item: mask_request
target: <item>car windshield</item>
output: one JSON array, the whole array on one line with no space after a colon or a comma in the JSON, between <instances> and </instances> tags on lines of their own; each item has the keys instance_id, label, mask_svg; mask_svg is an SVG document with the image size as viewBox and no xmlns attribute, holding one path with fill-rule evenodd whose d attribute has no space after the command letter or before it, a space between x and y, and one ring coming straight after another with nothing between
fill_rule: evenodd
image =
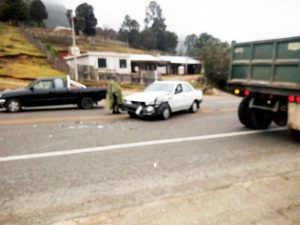
<instances>
[{"instance_id":1,"label":"car windshield","mask_svg":"<svg viewBox=\"0 0 300 225\"><path fill-rule=\"evenodd\" d=\"M173 89L174 84L166 83L153 83L147 87L144 91L145 92L150 92L161 91L165 91L171 93Z\"/></svg>"}]
</instances>

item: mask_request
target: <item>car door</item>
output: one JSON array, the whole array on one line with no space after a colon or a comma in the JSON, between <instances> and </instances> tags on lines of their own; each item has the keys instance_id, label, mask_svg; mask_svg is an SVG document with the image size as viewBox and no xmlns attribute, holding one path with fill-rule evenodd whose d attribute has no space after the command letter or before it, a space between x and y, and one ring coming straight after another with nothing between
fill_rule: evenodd
<instances>
[{"instance_id":1,"label":"car door","mask_svg":"<svg viewBox=\"0 0 300 225\"><path fill-rule=\"evenodd\" d=\"M50 90L50 94L52 99L51 102L51 104L55 105L70 104L72 103L65 80L61 78L56 78L53 80L54 88Z\"/></svg>"},{"instance_id":2,"label":"car door","mask_svg":"<svg viewBox=\"0 0 300 225\"><path fill-rule=\"evenodd\" d=\"M171 108L173 112L181 110L184 108L184 96L183 87L181 83L178 83L175 88L173 95L169 103Z\"/></svg>"},{"instance_id":3,"label":"car door","mask_svg":"<svg viewBox=\"0 0 300 225\"><path fill-rule=\"evenodd\" d=\"M53 80L41 80L37 82L30 88L31 94L27 96L26 105L31 106L37 106L50 105L52 104L54 100L50 93L54 88Z\"/></svg>"},{"instance_id":4,"label":"car door","mask_svg":"<svg viewBox=\"0 0 300 225\"><path fill-rule=\"evenodd\" d=\"M195 99L194 95L194 91L193 87L189 84L185 82L183 83L184 99L184 107L187 109L189 109L193 103Z\"/></svg>"}]
</instances>

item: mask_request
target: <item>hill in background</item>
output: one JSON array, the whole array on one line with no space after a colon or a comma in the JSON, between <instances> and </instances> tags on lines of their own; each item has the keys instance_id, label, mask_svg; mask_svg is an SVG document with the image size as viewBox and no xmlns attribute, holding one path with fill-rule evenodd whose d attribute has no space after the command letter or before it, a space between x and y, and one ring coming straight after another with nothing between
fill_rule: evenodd
<instances>
[{"instance_id":1,"label":"hill in background","mask_svg":"<svg viewBox=\"0 0 300 225\"><path fill-rule=\"evenodd\" d=\"M22 87L28 84L32 80L38 77L57 76L61 76L65 73L63 73L54 69L48 62L45 55L40 52L37 48L30 44L28 42L22 34L20 28L15 27L8 25L4 23L0 23L0 89L15 88Z\"/></svg>"}]
</instances>

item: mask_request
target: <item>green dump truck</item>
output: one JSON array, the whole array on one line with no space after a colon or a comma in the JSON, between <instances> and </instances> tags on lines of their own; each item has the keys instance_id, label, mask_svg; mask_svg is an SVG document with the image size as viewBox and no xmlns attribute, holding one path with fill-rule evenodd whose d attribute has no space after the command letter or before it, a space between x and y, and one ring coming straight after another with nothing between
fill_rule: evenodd
<instances>
[{"instance_id":1,"label":"green dump truck","mask_svg":"<svg viewBox=\"0 0 300 225\"><path fill-rule=\"evenodd\" d=\"M238 116L241 123L248 128L253 129L264 129L268 128L272 121L279 126L287 126L292 130L299 134L300 130L300 37L292 37L290 38L242 43L232 43L231 60L228 84L229 90L236 95L243 97L238 110Z\"/></svg>"}]
</instances>

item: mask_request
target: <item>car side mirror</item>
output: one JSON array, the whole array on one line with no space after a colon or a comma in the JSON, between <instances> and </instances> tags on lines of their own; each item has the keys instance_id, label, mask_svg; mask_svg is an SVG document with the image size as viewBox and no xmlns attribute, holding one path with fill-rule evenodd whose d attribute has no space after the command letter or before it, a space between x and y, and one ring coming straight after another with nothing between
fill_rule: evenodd
<instances>
[{"instance_id":1,"label":"car side mirror","mask_svg":"<svg viewBox=\"0 0 300 225\"><path fill-rule=\"evenodd\" d=\"M34 91L34 87L30 87L29 89L30 91Z\"/></svg>"}]
</instances>

